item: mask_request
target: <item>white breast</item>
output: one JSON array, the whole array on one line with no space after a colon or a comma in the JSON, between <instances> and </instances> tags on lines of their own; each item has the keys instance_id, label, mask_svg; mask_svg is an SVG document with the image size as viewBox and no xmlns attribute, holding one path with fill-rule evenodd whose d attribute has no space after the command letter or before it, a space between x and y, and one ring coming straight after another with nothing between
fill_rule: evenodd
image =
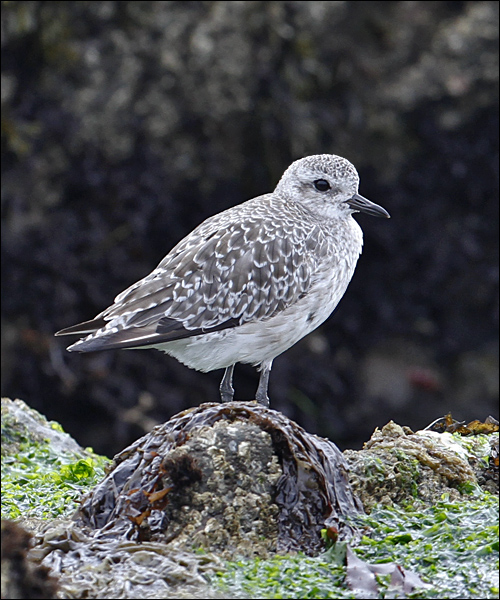
<instances>
[{"instance_id":1,"label":"white breast","mask_svg":"<svg viewBox=\"0 0 500 600\"><path fill-rule=\"evenodd\" d=\"M205 372L226 367L239 362L255 365L271 361L321 324L330 316L343 296L352 277L362 246L362 232L355 220L349 217L342 235L349 238L349 243L335 244L336 251L334 255L324 260L317 270L308 293L294 304L271 318L246 323L238 327L166 343L155 347L173 356L188 367Z\"/></svg>"}]
</instances>

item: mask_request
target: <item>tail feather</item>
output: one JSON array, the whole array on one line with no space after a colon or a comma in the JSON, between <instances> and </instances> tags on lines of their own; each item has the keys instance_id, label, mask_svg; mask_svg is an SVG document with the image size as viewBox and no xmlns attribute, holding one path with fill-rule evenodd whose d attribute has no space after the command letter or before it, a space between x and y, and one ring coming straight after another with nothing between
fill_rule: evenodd
<instances>
[{"instance_id":1,"label":"tail feather","mask_svg":"<svg viewBox=\"0 0 500 600\"><path fill-rule=\"evenodd\" d=\"M104 327L107 323L104 319L100 318L84 322L83 322L67 328L65 328L55 333L55 336L72 335L89 335L95 332Z\"/></svg>"},{"instance_id":2,"label":"tail feather","mask_svg":"<svg viewBox=\"0 0 500 600\"><path fill-rule=\"evenodd\" d=\"M181 322L165 318L156 323L143 327L109 328L110 324L102 319L90 321L59 331L56 335L67 335L74 334L87 335L82 339L77 341L66 349L71 352L91 352L103 350L149 347L153 347L168 342L206 334L236 327L239 323L237 319L230 319L214 327L206 328L186 329ZM108 330L102 330L103 326L108 324Z\"/></svg>"}]
</instances>

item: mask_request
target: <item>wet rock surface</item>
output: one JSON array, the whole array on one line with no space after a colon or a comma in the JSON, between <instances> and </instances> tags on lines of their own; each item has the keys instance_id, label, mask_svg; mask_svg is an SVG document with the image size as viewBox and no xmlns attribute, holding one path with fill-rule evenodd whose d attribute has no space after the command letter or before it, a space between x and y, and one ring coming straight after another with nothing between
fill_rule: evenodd
<instances>
[{"instance_id":1,"label":"wet rock surface","mask_svg":"<svg viewBox=\"0 0 500 600\"><path fill-rule=\"evenodd\" d=\"M173 541L186 547L201 547L227 557L236 553L250 556L297 550L314 553L322 549L321 528L329 527L343 540L356 536L356 532L344 519L363 509L350 490L345 460L332 442L308 433L282 414L253 403L230 402L225 404L205 404L182 413L160 426L115 457L111 470L106 477L84 500L75 518L78 523L110 532L114 530L116 536L137 541Z\"/></svg>"},{"instance_id":2,"label":"wet rock surface","mask_svg":"<svg viewBox=\"0 0 500 600\"><path fill-rule=\"evenodd\" d=\"M498 432L476 439L472 437L463 443L448 433L438 433L426 430L414 432L409 428L390 422L382 428L376 430L361 451L347 450L343 453L349 465L351 485L368 512L378 504L391 506L409 504L422 507L433 505L445 495L455 501L467 499L472 485L479 484L491 493L498 493L498 475L489 474L490 457L494 455L494 446L498 446Z\"/></svg>"},{"instance_id":3,"label":"wet rock surface","mask_svg":"<svg viewBox=\"0 0 500 600\"><path fill-rule=\"evenodd\" d=\"M315 517L323 506L322 518L330 540L350 538L354 532L343 526L344 515L349 514L352 497L344 486L345 465L331 442L308 434L284 416L252 403L210 404L178 415L169 423L157 428L115 457L113 470L96 485L95 479L76 516L69 509L62 518L21 518L22 525L34 534L35 547L26 555L30 534L9 522L2 551L9 573L26 573L9 568L21 557L24 567L37 570L36 586L45 579L55 585L46 568L58 579L58 598L231 598L219 584L237 563L266 564L281 579L278 564L299 579L312 568L329 574L327 585L333 585L327 553L310 552L315 557L280 555L279 544L285 540L290 548L302 531L299 525L309 521L312 546L317 542ZM494 529L496 506L479 508L476 494L460 494L461 486L469 486L488 474L488 483L498 485L498 424L474 421L463 431L491 431L490 435L451 436L449 432L424 431L415 433L392 422L375 432L363 451L345 454L351 466L350 479L370 511L378 503L369 528L366 514L354 519L372 539L371 549L383 544L388 532L399 528L403 538L408 539L408 526L416 544L418 526L398 523L402 519L425 519L428 531L410 554L426 553L430 538L450 535L449 526L461 527L461 517L473 519L470 538L476 527ZM22 435L36 438L44 419L21 401L3 401L3 408L14 415L2 421L2 439L19 435L15 420L23 424ZM6 444L5 452L14 451L19 462L38 452L35 446ZM54 479L53 496L30 487L33 503L52 503L58 487ZM354 571L372 569L372 565L362 565L351 555L347 566L349 586ZM64 444L52 437L56 450L73 458L73 444ZM409 509L408 504L417 507L437 506L439 515ZM36 462L22 476L41 480ZM2 454L2 486L6 479L5 461L13 456ZM265 569L258 575L249 571L266 587ZM16 498L7 499L2 487L2 509ZM473 543L484 553L484 536ZM290 529L281 521L289 508ZM248 597L240 586L234 597ZM487 575L494 582L498 570L488 571ZM381 546L376 562L385 555ZM398 559L393 572L401 572ZM342 587L344 580L344 574L336 582ZM392 512L383 505L395 505ZM463 585L471 587L468 576ZM293 594L282 597L307 597Z\"/></svg>"},{"instance_id":4,"label":"wet rock surface","mask_svg":"<svg viewBox=\"0 0 500 600\"><path fill-rule=\"evenodd\" d=\"M115 531L95 530L66 521L49 523L37 533L37 546L31 552L32 557L58 575L63 598L218 598L221 594L211 589L208 583L208 576L224 569L224 562L213 553L190 552L174 544L170 545L159 542L148 542L138 543L117 537Z\"/></svg>"}]
</instances>

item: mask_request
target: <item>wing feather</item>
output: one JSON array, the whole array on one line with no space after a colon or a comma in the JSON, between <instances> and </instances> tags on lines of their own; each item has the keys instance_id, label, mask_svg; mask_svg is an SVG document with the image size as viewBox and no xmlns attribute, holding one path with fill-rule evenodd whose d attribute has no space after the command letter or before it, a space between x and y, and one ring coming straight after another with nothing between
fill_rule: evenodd
<instances>
[{"instance_id":1,"label":"wing feather","mask_svg":"<svg viewBox=\"0 0 500 600\"><path fill-rule=\"evenodd\" d=\"M103 347L133 347L134 340L140 339L142 345L181 338L240 325L253 320L270 318L299 300L308 290L317 267L318 252L311 252L313 238L315 247L329 242L323 235L321 227L300 213L304 208L286 206L283 200L268 197L269 205L266 210L265 196L247 202L208 219L177 244L152 273L117 296L113 305L96 317L94 338L102 337ZM87 339L76 343L75 351L81 343L83 352ZM87 334L92 326L93 321L85 323ZM68 329L78 333L77 326ZM305 226L297 227L297 222L302 222Z\"/></svg>"}]
</instances>

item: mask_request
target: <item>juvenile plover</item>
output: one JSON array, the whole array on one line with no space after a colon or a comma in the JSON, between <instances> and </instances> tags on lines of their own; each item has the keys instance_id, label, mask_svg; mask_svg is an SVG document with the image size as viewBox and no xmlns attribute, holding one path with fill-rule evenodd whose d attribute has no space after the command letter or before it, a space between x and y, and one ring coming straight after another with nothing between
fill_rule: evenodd
<instances>
[{"instance_id":1,"label":"juvenile plover","mask_svg":"<svg viewBox=\"0 0 500 600\"><path fill-rule=\"evenodd\" d=\"M285 171L274 192L257 197L208 218L175 246L151 273L118 295L111 306L89 321L61 330L55 335L80 335L85 337L68 347L68 351L89 352L120 348L155 348L173 356L189 367L205 372L225 368L220 388L221 401L233 400L232 376L235 364L241 362L258 366L261 373L255 400L269 406L267 391L272 360L323 323L335 309L346 290L362 249L362 230L352 216L355 211L388 218L388 211L358 194L359 176L354 166L342 157L324 154L305 157L296 161Z\"/></svg>"}]
</instances>

